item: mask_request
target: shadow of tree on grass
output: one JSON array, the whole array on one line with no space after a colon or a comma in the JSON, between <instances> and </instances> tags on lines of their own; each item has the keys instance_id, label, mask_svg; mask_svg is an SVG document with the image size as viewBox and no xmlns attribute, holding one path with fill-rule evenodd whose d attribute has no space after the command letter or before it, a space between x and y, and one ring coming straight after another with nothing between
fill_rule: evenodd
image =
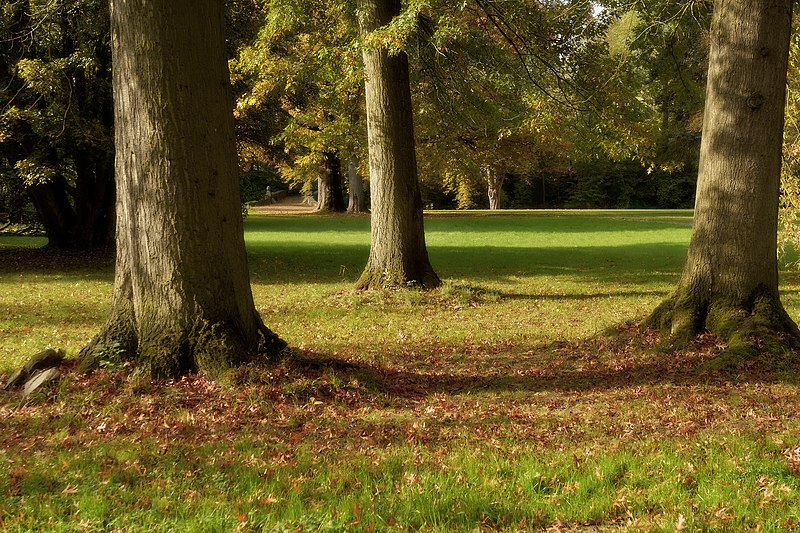
<instances>
[{"instance_id":1,"label":"shadow of tree on grass","mask_svg":"<svg viewBox=\"0 0 800 533\"><path fill-rule=\"evenodd\" d=\"M114 260L114 251L110 249L94 251L66 250L60 250L44 248L0 247L0 274L32 273L39 274L68 273L82 273L91 274L104 278L113 278Z\"/></svg>"},{"instance_id":2,"label":"shadow of tree on grass","mask_svg":"<svg viewBox=\"0 0 800 533\"><path fill-rule=\"evenodd\" d=\"M473 372L450 372L444 365L441 371L428 372L395 368L391 366L344 359L333 355L310 352L295 352L289 360L290 368L305 377L315 379L333 371L344 381L355 378L372 394L400 400L419 400L432 395L488 394L555 392L567 393L594 392L658 385L690 386L744 383L800 383L800 353L771 354L766 352L726 368L715 369L712 364L723 351L723 347L714 335L704 335L685 349L671 352L660 348L654 331L640 332L635 325L627 325L608 335L602 335L577 343L556 342L538 349L541 353L549 352L558 361L551 365L527 365L527 360L521 362L516 368L490 369L484 374ZM557 359L562 354L564 362Z\"/></svg>"}]
</instances>

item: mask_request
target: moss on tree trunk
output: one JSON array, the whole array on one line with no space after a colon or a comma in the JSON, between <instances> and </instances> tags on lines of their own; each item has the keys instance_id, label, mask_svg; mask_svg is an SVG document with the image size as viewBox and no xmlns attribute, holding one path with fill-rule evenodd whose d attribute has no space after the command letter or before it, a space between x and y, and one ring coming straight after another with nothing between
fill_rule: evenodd
<instances>
[{"instance_id":1,"label":"moss on tree trunk","mask_svg":"<svg viewBox=\"0 0 800 533\"><path fill-rule=\"evenodd\" d=\"M800 339L800 330L785 310L776 292L764 286L759 286L745 299L734 299L724 295L714 295L696 285L681 286L669 299L660 304L643 323L643 327L652 327L668 333L672 342L679 346L684 345L700 333L708 331L727 341L729 351L748 355L753 353L758 342L768 341L771 347L776 345L797 346Z\"/></svg>"},{"instance_id":2,"label":"moss on tree trunk","mask_svg":"<svg viewBox=\"0 0 800 533\"><path fill-rule=\"evenodd\" d=\"M416 267L400 267L392 269L386 268L379 270L374 270L367 268L363 271L356 284L357 289L405 288L415 288L432 289L441 285L441 281L436 273L426 265L419 265Z\"/></svg>"},{"instance_id":3,"label":"moss on tree trunk","mask_svg":"<svg viewBox=\"0 0 800 533\"><path fill-rule=\"evenodd\" d=\"M192 370L215 375L253 357L278 353L286 345L264 325L255 308L249 282L238 191L238 170L225 48L223 3L212 0L111 0L116 138L117 209L115 282L110 315L103 329L81 353L85 368L104 358L132 359L142 371L160 377L174 377Z\"/></svg>"},{"instance_id":4,"label":"moss on tree trunk","mask_svg":"<svg viewBox=\"0 0 800 533\"><path fill-rule=\"evenodd\" d=\"M286 347L286 343L262 324L259 328L257 340L254 344L232 324L222 323L211 323L201 320L192 327L178 330L159 328L153 330L150 336L139 338L133 324L117 321L106 323L102 331L79 354L79 371L88 371L104 363L118 365L127 361L134 361L138 372L160 378L175 378L190 372L201 372L212 377L216 377L241 364L263 357L278 354Z\"/></svg>"},{"instance_id":5,"label":"moss on tree trunk","mask_svg":"<svg viewBox=\"0 0 800 533\"><path fill-rule=\"evenodd\" d=\"M686 264L675 293L657 308L643 324L667 331L674 340L684 342L705 329L729 341L729 351L752 351L756 337L784 344L796 344L800 333L780 302L778 288L777 243L777 220L788 53L792 8L792 0L767 3L761 0L729 0L716 3L712 25L707 90L693 230Z\"/></svg>"}]
</instances>

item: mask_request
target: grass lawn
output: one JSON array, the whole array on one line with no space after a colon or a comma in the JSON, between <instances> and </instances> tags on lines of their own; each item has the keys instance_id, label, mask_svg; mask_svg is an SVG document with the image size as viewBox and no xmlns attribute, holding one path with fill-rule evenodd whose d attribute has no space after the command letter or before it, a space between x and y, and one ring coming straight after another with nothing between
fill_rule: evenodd
<instances>
[{"instance_id":1,"label":"grass lawn","mask_svg":"<svg viewBox=\"0 0 800 533\"><path fill-rule=\"evenodd\" d=\"M676 283L690 235L690 211L553 211L460 214L432 212L425 219L431 262L446 283L441 290L361 293L351 290L368 255L369 219L360 216L250 216L245 223L255 301L267 324L293 346L285 360L237 369L221 384L193 375L173 384L129 379L129 368L104 369L85 377L69 371L54 392L27 400L0 391L0 530L350 531L592 530L794 529L800 527L800 369L792 355L760 357L723 373L706 364L723 346L709 335L679 353L664 353L653 333L640 333L632 324L651 311ZM110 258L44 254L35 239L0 238L0 379L45 346L64 347L71 356L100 328L110 296L113 266ZM792 318L800 319L800 274L787 271L782 273L782 298Z\"/></svg>"}]
</instances>

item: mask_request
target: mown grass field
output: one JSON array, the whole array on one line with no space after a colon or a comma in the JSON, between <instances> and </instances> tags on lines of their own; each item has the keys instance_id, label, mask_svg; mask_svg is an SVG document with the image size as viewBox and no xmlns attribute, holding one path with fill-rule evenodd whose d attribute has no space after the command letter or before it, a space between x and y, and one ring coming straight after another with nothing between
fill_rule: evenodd
<instances>
[{"instance_id":1,"label":"mown grass field","mask_svg":"<svg viewBox=\"0 0 800 533\"><path fill-rule=\"evenodd\" d=\"M791 529L800 527L800 371L794 354L767 355L720 372L707 363L725 346L708 335L678 354L662 350L655 334L632 326L669 293L677 278L687 249L691 213L670 211L596 211L592 212L506 212L501 215L432 213L425 219L431 260L446 284L441 290L359 293L351 288L369 254L367 217L251 216L245 221L254 295L265 322L293 346L284 360L241 368L219 384L194 375L176 383L131 381L129 368L108 368L83 377L69 370L56 391L28 400L0 392L0 530L364 531L599 530ZM113 266L108 258L50 255L33 248L39 240L2 238L0 242L0 379L45 346L63 347L73 355L101 324L110 294ZM792 317L800 320L800 274L783 272L782 297Z\"/></svg>"}]
</instances>

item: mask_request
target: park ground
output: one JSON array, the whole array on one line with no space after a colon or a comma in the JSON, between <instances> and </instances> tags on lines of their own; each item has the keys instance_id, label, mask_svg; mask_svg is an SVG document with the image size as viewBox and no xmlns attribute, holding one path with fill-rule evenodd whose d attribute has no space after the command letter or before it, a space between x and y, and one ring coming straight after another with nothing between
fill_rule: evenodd
<instances>
[{"instance_id":1,"label":"park ground","mask_svg":"<svg viewBox=\"0 0 800 533\"><path fill-rule=\"evenodd\" d=\"M436 291L355 292L352 287L368 255L369 221L366 217L252 212L245 224L255 302L266 323L292 346L283 359L240 368L218 383L194 374L174 383L133 378L129 366L108 366L88 375L77 374L68 360L57 388L27 399L0 392L0 529L11 531L321 531L738 530L787 530L800 528L800 369L796 353L765 354L730 365L717 364L725 343L707 334L680 351L667 350L656 333L636 326L674 287L689 243L690 211L555 211L460 214L433 212L425 220L431 261L446 284ZM29 356L48 346L65 348L71 356L100 328L110 296L113 259L43 252L36 238L0 238L0 377L2 381ZM800 319L800 275L785 257L781 284L782 298L792 318Z\"/></svg>"}]
</instances>

